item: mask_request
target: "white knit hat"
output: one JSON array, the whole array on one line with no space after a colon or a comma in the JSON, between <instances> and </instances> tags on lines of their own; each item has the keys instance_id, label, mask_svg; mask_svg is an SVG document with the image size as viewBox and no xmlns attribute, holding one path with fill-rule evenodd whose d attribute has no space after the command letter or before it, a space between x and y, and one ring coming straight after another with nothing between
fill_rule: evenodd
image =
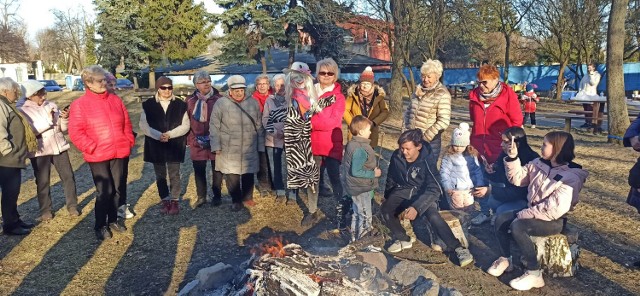
<instances>
[{"instance_id":1,"label":"white knit hat","mask_svg":"<svg viewBox=\"0 0 640 296\"><path fill-rule=\"evenodd\" d=\"M36 93L40 90L44 88L44 85L40 82L36 80L28 80L24 82L23 82L21 86L22 94L23 92L24 97L28 98Z\"/></svg>"},{"instance_id":2,"label":"white knit hat","mask_svg":"<svg viewBox=\"0 0 640 296\"><path fill-rule=\"evenodd\" d=\"M466 146L470 145L470 128L468 123L464 122L460 123L460 124L458 128L454 129L451 140L451 145L456 146L466 147Z\"/></svg>"}]
</instances>

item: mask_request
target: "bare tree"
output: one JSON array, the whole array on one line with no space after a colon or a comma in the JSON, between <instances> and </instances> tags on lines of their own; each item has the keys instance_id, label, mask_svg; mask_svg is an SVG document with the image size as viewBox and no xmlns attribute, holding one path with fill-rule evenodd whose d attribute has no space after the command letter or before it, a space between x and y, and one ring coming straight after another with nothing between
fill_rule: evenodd
<instances>
[{"instance_id":1,"label":"bare tree","mask_svg":"<svg viewBox=\"0 0 640 296\"><path fill-rule=\"evenodd\" d=\"M70 72L74 69L80 70L85 67L87 34L87 28L91 27L92 20L87 17L87 15L83 9L76 11L70 9L65 12L57 9L53 9L52 12L54 14L55 20L54 28L58 35L59 40L65 51L69 56L68 64L66 66L66 72Z\"/></svg>"},{"instance_id":2,"label":"bare tree","mask_svg":"<svg viewBox=\"0 0 640 296\"><path fill-rule=\"evenodd\" d=\"M1 0L0 5L0 62L22 62L28 60L28 48L27 43L25 40L26 29L24 24L17 15L17 11L20 6L19 0Z\"/></svg>"},{"instance_id":3,"label":"bare tree","mask_svg":"<svg viewBox=\"0 0 640 296\"><path fill-rule=\"evenodd\" d=\"M607 87L608 123L609 134L619 137L615 139L609 137L609 142L613 142L622 145L622 138L629 123L628 113L625 96L623 65L625 32L624 28L625 24L626 11L628 4L628 0L613 0L609 19L607 45Z\"/></svg>"}]
</instances>

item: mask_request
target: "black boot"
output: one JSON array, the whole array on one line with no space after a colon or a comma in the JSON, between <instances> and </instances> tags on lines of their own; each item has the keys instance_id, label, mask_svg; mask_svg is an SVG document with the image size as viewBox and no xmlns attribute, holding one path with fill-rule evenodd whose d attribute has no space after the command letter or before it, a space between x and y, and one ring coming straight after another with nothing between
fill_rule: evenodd
<instances>
[{"instance_id":1,"label":"black boot","mask_svg":"<svg viewBox=\"0 0 640 296\"><path fill-rule=\"evenodd\" d=\"M338 229L343 230L347 228L349 224L349 215L352 208L352 199L348 196L343 196L339 202L338 202L336 210L337 223L337 227Z\"/></svg>"}]
</instances>

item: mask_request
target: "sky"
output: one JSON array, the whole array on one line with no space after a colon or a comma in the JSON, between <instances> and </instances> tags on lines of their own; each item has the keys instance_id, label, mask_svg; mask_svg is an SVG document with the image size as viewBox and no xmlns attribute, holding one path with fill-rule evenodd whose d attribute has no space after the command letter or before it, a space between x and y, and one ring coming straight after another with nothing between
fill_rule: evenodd
<instances>
[{"instance_id":1,"label":"sky","mask_svg":"<svg viewBox=\"0 0 640 296\"><path fill-rule=\"evenodd\" d=\"M19 0L20 6L17 12L18 16L27 24L27 28L30 40L35 40L35 33L50 26L54 23L54 17L51 11L53 8L64 11L83 7L87 13L95 18L94 7L91 0ZM204 2L207 9L210 12L220 13L221 9L215 5L214 0L195 0L195 3Z\"/></svg>"}]
</instances>

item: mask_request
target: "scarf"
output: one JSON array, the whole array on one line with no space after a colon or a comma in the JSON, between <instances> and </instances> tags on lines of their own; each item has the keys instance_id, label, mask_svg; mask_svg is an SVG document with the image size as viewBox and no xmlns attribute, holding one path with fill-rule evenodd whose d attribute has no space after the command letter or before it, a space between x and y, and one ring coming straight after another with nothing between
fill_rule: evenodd
<instances>
[{"instance_id":1,"label":"scarf","mask_svg":"<svg viewBox=\"0 0 640 296\"><path fill-rule=\"evenodd\" d=\"M24 127L24 129L25 139L27 147L27 151L30 153L34 153L37 151L38 147L38 143L35 135L31 127L31 126L22 114L22 113L17 110L14 105L14 104L9 103L8 105L13 111L20 119Z\"/></svg>"},{"instance_id":2,"label":"scarf","mask_svg":"<svg viewBox=\"0 0 640 296\"><path fill-rule=\"evenodd\" d=\"M202 94L198 91L196 92L196 96L198 99L195 106L193 113L193 116L197 121L202 122L207 122L208 120L207 116L208 112L207 108L208 106L206 102L214 93L213 88L210 92L204 95Z\"/></svg>"},{"instance_id":3,"label":"scarf","mask_svg":"<svg viewBox=\"0 0 640 296\"><path fill-rule=\"evenodd\" d=\"M359 87L358 90L360 99L359 102L361 108L362 114L367 118L372 107L373 101L374 90L373 86L369 92L363 92Z\"/></svg>"},{"instance_id":4,"label":"scarf","mask_svg":"<svg viewBox=\"0 0 640 296\"><path fill-rule=\"evenodd\" d=\"M480 93L479 99L486 104L490 104L496 100L496 99L500 94L502 90L502 83L499 82L495 88L491 92L486 94L481 92L481 91L480 87L478 90Z\"/></svg>"},{"instance_id":5,"label":"scarf","mask_svg":"<svg viewBox=\"0 0 640 296\"><path fill-rule=\"evenodd\" d=\"M256 99L259 103L261 111L262 112L264 108L264 105L268 97L273 94L272 90L270 88L265 95L260 93L256 90L252 95L252 97Z\"/></svg>"},{"instance_id":6,"label":"scarf","mask_svg":"<svg viewBox=\"0 0 640 296\"><path fill-rule=\"evenodd\" d=\"M311 107L311 103L306 89L296 88L293 91L292 95L292 99L294 99L298 104L300 113L305 120L309 117L308 111Z\"/></svg>"}]
</instances>

